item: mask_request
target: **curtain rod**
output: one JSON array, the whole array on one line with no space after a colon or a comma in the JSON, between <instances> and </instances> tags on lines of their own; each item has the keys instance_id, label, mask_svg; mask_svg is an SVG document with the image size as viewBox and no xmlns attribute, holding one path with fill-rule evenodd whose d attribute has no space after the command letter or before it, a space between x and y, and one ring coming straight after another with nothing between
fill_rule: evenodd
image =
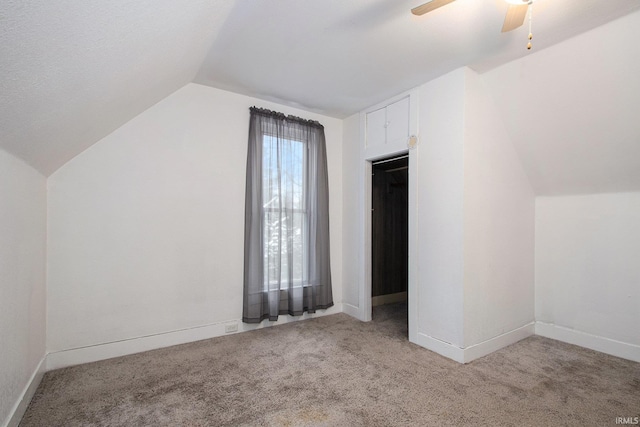
<instances>
[{"instance_id":1,"label":"curtain rod","mask_svg":"<svg viewBox=\"0 0 640 427\"><path fill-rule=\"evenodd\" d=\"M295 122L300 124L322 128L325 127L319 122L314 120L304 119L296 116L290 115L286 115L283 113L270 110L253 106L249 108L251 113L252 114L258 114L267 117L286 121Z\"/></svg>"}]
</instances>

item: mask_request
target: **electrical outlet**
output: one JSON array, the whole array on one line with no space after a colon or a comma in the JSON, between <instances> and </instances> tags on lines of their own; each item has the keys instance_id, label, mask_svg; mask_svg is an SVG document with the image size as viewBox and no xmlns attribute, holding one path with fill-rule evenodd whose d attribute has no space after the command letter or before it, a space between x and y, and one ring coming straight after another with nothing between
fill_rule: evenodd
<instances>
[{"instance_id":1,"label":"electrical outlet","mask_svg":"<svg viewBox=\"0 0 640 427\"><path fill-rule=\"evenodd\" d=\"M238 330L238 323L236 322L233 323L225 324L225 333L230 333L239 331Z\"/></svg>"}]
</instances>

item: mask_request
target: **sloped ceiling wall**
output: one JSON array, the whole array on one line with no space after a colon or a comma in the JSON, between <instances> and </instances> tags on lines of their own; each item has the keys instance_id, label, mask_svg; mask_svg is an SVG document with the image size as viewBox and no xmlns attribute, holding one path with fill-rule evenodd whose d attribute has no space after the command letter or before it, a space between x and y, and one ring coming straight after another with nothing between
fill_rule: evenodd
<instances>
[{"instance_id":1,"label":"sloped ceiling wall","mask_svg":"<svg viewBox=\"0 0 640 427\"><path fill-rule=\"evenodd\" d=\"M194 82L277 102L334 117L342 118L466 65L479 72L484 72L510 61L531 54L525 49L528 30L526 25L506 34L500 32L508 5L504 0L458 0L423 16L418 17L411 14L409 9L427 0L304 0L279 0L275 1L237 1L223 29L215 40ZM548 47L640 8L639 0L535 0L533 30L535 35L533 52Z\"/></svg>"},{"instance_id":2,"label":"sloped ceiling wall","mask_svg":"<svg viewBox=\"0 0 640 427\"><path fill-rule=\"evenodd\" d=\"M533 186L538 195L640 190L639 131L636 111L640 111L639 46L637 33L640 23L640 0L562 0L536 0L534 52L526 53L526 28L500 35L499 29L507 6L504 0L459 0L423 17L414 17L408 10L423 0L406 3L383 0L340 1L336 0L280 0L272 2L235 0L4 0L0 2L0 146L47 175L132 118L187 83L193 81L291 105L340 118L466 64L480 72L492 91ZM588 29L622 16L618 20L584 33ZM567 40L572 31L579 35Z\"/></svg>"},{"instance_id":3,"label":"sloped ceiling wall","mask_svg":"<svg viewBox=\"0 0 640 427\"><path fill-rule=\"evenodd\" d=\"M21 158L47 176L72 158L138 114L192 80L234 3L229 0L138 0L134 1L120 0L30 0L3 0L0 14L0 147Z\"/></svg>"},{"instance_id":4,"label":"sloped ceiling wall","mask_svg":"<svg viewBox=\"0 0 640 427\"><path fill-rule=\"evenodd\" d=\"M484 74L483 78L488 85L501 112L504 122L537 195L556 195L613 192L640 191L640 47L636 35L640 25L640 13L636 12L534 54L512 62Z\"/></svg>"}]
</instances>

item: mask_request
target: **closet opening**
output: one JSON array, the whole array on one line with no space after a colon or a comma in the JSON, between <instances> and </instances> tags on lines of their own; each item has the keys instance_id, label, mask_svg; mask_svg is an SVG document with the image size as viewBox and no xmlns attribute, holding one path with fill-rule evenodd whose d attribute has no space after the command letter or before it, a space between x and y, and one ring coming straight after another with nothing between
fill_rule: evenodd
<instances>
[{"instance_id":1,"label":"closet opening","mask_svg":"<svg viewBox=\"0 0 640 427\"><path fill-rule=\"evenodd\" d=\"M408 336L408 290L409 268L408 260L409 254L408 233L409 211L408 207L409 197L409 155L406 153L388 158L372 161L371 228L371 303L373 320L392 319L398 323L404 336Z\"/></svg>"}]
</instances>

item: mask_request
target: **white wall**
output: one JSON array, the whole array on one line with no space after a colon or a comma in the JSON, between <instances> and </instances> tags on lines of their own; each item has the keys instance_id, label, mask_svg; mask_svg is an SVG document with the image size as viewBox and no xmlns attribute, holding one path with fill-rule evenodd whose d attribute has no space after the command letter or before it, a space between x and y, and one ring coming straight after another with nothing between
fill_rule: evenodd
<instances>
[{"instance_id":1,"label":"white wall","mask_svg":"<svg viewBox=\"0 0 640 427\"><path fill-rule=\"evenodd\" d=\"M86 355L58 360L52 366L74 363L175 343L156 336L181 330L192 331L177 340L197 339L219 334L223 323L241 319L243 268L245 168L250 106L256 105L320 121L325 126L329 173L332 278L335 307L330 313L340 309L342 288L342 121L195 84L189 84L143 113L69 162L49 178L48 283L48 350L52 352L82 348ZM91 346L141 338L129 348L104 347L92 352Z\"/></svg>"},{"instance_id":2,"label":"white wall","mask_svg":"<svg viewBox=\"0 0 640 427\"><path fill-rule=\"evenodd\" d=\"M534 227L535 205L534 193L511 141L505 129L502 118L495 106L483 81L474 71L466 69L465 135L464 144L464 336L465 349L480 344L486 346L488 341L508 333L517 339L534 333Z\"/></svg>"},{"instance_id":3,"label":"white wall","mask_svg":"<svg viewBox=\"0 0 640 427\"><path fill-rule=\"evenodd\" d=\"M418 118L419 140L417 148L417 166L409 172L418 174L417 203L418 270L418 309L417 343L444 354L452 349L448 344L456 348L463 347L463 173L465 78L465 69L459 69L420 87L418 94L419 114ZM449 357L460 358L452 353Z\"/></svg>"},{"instance_id":4,"label":"white wall","mask_svg":"<svg viewBox=\"0 0 640 427\"><path fill-rule=\"evenodd\" d=\"M45 265L46 225L46 179L32 168L4 151L0 151L0 344L0 425L5 425L13 415L12 423L19 420L41 377L45 353L46 315Z\"/></svg>"},{"instance_id":5,"label":"white wall","mask_svg":"<svg viewBox=\"0 0 640 427\"><path fill-rule=\"evenodd\" d=\"M363 202L363 195L361 189L361 169L360 164L362 160L360 150L360 122L359 113L349 117L343 121L343 162L342 166L343 210L343 234L342 238L343 246L343 301L345 312L357 317L359 312L360 269L363 253L359 246L363 225L360 219L360 207Z\"/></svg>"},{"instance_id":6,"label":"white wall","mask_svg":"<svg viewBox=\"0 0 640 427\"><path fill-rule=\"evenodd\" d=\"M640 222L640 192L556 197L537 197L536 202L536 245L535 256L537 333L630 359L640 361Z\"/></svg>"},{"instance_id":7,"label":"white wall","mask_svg":"<svg viewBox=\"0 0 640 427\"><path fill-rule=\"evenodd\" d=\"M640 191L640 123L637 119L640 108L640 46L635 35L640 27L640 10L549 47L543 46L540 39L534 40L534 49L525 56L488 72L482 75L492 94L536 194L545 196Z\"/></svg>"},{"instance_id":8,"label":"white wall","mask_svg":"<svg viewBox=\"0 0 640 427\"><path fill-rule=\"evenodd\" d=\"M414 212L410 213L410 240L415 244L410 249L410 256L417 256L417 267L410 271L410 339L423 346L462 362L463 327L463 160L465 89L464 85L465 69L459 69L411 91L412 108L417 109L418 146L410 151L410 191L415 191ZM343 127L343 168L344 224L343 245L344 311L366 321L366 298L372 298L366 291L367 267L366 256L370 249L367 244L368 229L366 192L370 191L370 168L365 167L372 156L380 157L407 150L405 141L400 141L400 145L367 154L359 114L345 119Z\"/></svg>"},{"instance_id":9,"label":"white wall","mask_svg":"<svg viewBox=\"0 0 640 427\"><path fill-rule=\"evenodd\" d=\"M460 362L469 361L534 333L534 195L497 110L479 75L467 68L461 68L417 88L417 101L412 107L418 110L419 143L411 153L412 162L410 176L416 179L415 228L409 233L415 233L416 247L409 253L418 259L414 289L410 288L410 307L418 314L409 316L416 324L410 326L410 339L423 346ZM362 200L346 201L347 193L358 187L360 168L356 168L358 159L354 146L344 145L345 241L358 234L357 212L362 209ZM366 248L349 246L346 251L361 269L365 262L358 255L366 252ZM353 116L345 123L345 140L357 136ZM357 278L358 267L347 267L345 258L345 274ZM348 287L358 286L361 292L365 284L353 281ZM349 299L356 299L357 293L348 291Z\"/></svg>"},{"instance_id":10,"label":"white wall","mask_svg":"<svg viewBox=\"0 0 640 427\"><path fill-rule=\"evenodd\" d=\"M598 195L579 198L538 199L537 206L534 191L506 123L509 119L494 103L494 93L482 77L467 68L462 68L418 87L418 120L420 141L412 157L418 159L410 172L417 177L417 217L418 263L417 286L417 343L455 360L466 362L536 333L635 360L640 359L639 350L640 335L633 328L640 323L638 312L640 267L635 267L640 251L638 245L638 195ZM345 177L355 153L350 146L345 148ZM356 225L349 210L345 210L345 224ZM345 191L355 185L357 178L351 177L344 185ZM573 225L559 231L565 222Z\"/></svg>"}]
</instances>

